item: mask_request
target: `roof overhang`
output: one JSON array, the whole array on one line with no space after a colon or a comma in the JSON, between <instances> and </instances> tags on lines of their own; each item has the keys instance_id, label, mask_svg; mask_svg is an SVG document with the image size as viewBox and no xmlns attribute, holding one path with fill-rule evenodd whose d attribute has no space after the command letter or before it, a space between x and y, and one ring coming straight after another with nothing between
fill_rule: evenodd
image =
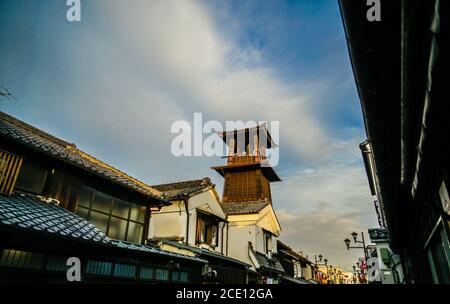
<instances>
[{"instance_id":1,"label":"roof overhang","mask_svg":"<svg viewBox=\"0 0 450 304\"><path fill-rule=\"evenodd\" d=\"M257 162L253 163L241 164L240 163L224 165L222 166L215 166L210 168L215 170L223 177L225 177L226 172L236 172L245 171L251 169L261 169L262 174L271 182L280 182L281 179L276 172L273 167L267 165L263 163L263 164Z\"/></svg>"},{"instance_id":2,"label":"roof overhang","mask_svg":"<svg viewBox=\"0 0 450 304\"><path fill-rule=\"evenodd\" d=\"M401 18L400 1L382 1L382 22L369 22L366 17L368 7L365 0L351 1L340 0L339 3L349 52L357 89L361 103L366 132L371 145L372 152L376 162L376 172L377 172L388 224L393 232L393 241L402 243L401 237L402 223L396 219L402 210L399 205L400 155L400 144L401 140L400 127L400 58Z\"/></svg>"}]
</instances>

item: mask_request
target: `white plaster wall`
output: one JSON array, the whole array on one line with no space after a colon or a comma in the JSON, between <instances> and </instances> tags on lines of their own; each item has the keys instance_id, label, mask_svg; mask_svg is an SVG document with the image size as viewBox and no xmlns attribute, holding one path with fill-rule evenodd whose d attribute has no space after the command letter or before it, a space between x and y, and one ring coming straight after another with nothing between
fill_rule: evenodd
<instances>
[{"instance_id":1,"label":"white plaster wall","mask_svg":"<svg viewBox=\"0 0 450 304\"><path fill-rule=\"evenodd\" d=\"M184 203L180 201L181 202L173 202L172 205L163 207L159 212L153 212L150 221L149 234L149 238L157 238L172 237L176 236L183 237L185 236L186 224L186 214L184 208Z\"/></svg>"},{"instance_id":2,"label":"white plaster wall","mask_svg":"<svg viewBox=\"0 0 450 304\"><path fill-rule=\"evenodd\" d=\"M150 221L149 236L150 238L155 237L161 238L178 236L183 237L186 242L186 231L187 219L184 201L175 201L169 206L164 207L158 212L154 212ZM197 209L199 209L206 212L225 219L226 217L214 193L214 190L211 189L195 195L189 199L188 204L189 220L188 237L187 239L190 246L197 246L195 240L197 217ZM219 225L218 236L218 246L214 248L205 245L201 246L222 254L222 229L223 223ZM223 253L226 254L226 249L227 231L226 226L223 230L223 236L224 242L223 247Z\"/></svg>"},{"instance_id":3,"label":"white plaster wall","mask_svg":"<svg viewBox=\"0 0 450 304\"><path fill-rule=\"evenodd\" d=\"M230 224L229 231L229 253L228 255L234 258L249 264L249 265L253 265L253 264L249 257L249 251L248 242L252 242L253 246L254 246L256 240L255 236L256 230L256 226L231 226Z\"/></svg>"}]
</instances>

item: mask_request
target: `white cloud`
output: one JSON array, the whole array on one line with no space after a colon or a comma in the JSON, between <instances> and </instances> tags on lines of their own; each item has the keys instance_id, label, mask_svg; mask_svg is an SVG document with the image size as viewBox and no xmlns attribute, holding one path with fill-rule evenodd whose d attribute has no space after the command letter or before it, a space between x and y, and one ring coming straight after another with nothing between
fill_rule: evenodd
<instances>
[{"instance_id":1,"label":"white cloud","mask_svg":"<svg viewBox=\"0 0 450 304\"><path fill-rule=\"evenodd\" d=\"M130 168L132 173L150 183L162 182L213 175L213 180L220 186L223 180L211 172L209 166L222 160L207 158L175 158L170 155L170 124L177 119L191 120L194 112L205 112L204 119L225 120L280 120L280 147L295 156L289 161L295 164L291 171L281 172L284 181L273 186L274 207L279 209L279 216L283 229L283 238L295 248L327 254L337 262L347 266L355 259L345 251L342 240L353 230L365 230L375 224L372 206L358 150L359 138L344 142L331 137L326 131L326 122L314 115L318 105L324 104L320 96L331 96L328 90L333 83L326 79L308 83L290 83L278 78L275 71L264 65L258 50L249 46L243 48L226 39L220 29L216 28L210 13L197 1L135 1L131 2L111 1L102 15L105 25L87 29L81 45L97 44L96 50L89 48L80 53L87 66L101 66L90 75L95 81L91 88L83 77L78 84L85 89L86 98L76 97L90 107L92 114L80 113L79 117L87 133L94 128L101 141L89 143L89 147L98 147L100 155L115 155L116 159L109 160L121 168ZM344 138L359 136L361 132L348 131ZM117 147L115 153L107 152L109 146ZM303 160L302 167L298 168L298 159ZM233 30L238 31L239 27L234 25Z\"/></svg>"},{"instance_id":2,"label":"white cloud","mask_svg":"<svg viewBox=\"0 0 450 304\"><path fill-rule=\"evenodd\" d=\"M349 141L336 143L334 154L330 161L313 168L300 169L291 171L282 183L273 186L272 195L277 199L273 202L283 230L282 239L295 248L307 252L312 259L315 254L320 253L328 257L330 263L343 266L350 271L358 256L362 256L362 251L347 251L343 241L353 231L366 233L368 228L378 227L377 221L363 166L359 157L358 138Z\"/></svg>"},{"instance_id":3,"label":"white cloud","mask_svg":"<svg viewBox=\"0 0 450 304\"><path fill-rule=\"evenodd\" d=\"M223 120L280 120L280 148L288 152L293 169L281 173L284 182L273 186L274 204L283 227L283 237L294 247L336 256L339 263L349 263L342 240L352 229L359 230L375 225L369 193L361 164L353 162L361 159L357 147L359 140L341 141L326 132L327 122L316 115L320 107L331 105L321 99L333 100L333 94L339 85L327 79L299 83L280 79L275 71L264 63L258 49L248 45L243 47L230 40L230 31L240 31L239 24L232 24L227 31L217 28L211 13L198 1L161 0L147 1L139 0L127 1L111 0L107 2L89 2L82 22L59 36L41 36L50 40L41 43L41 57L49 52L55 57L50 62L40 62L45 68L45 73L33 66L29 70L28 79L35 79L31 96L36 106L32 112L55 131L57 123L70 141L74 141L84 150L149 183L155 183L201 177L212 174L208 167L223 160L213 158L175 158L170 154L171 124L178 119L192 120L193 112L203 112L205 119ZM215 181L221 183L221 178L213 174ZM89 9L98 9L98 14L90 13ZM47 27L43 26L40 31L47 34ZM342 137L342 130L334 130Z\"/></svg>"},{"instance_id":4,"label":"white cloud","mask_svg":"<svg viewBox=\"0 0 450 304\"><path fill-rule=\"evenodd\" d=\"M329 137L311 112L313 97L301 90L303 86L314 86L314 84L289 84L279 80L271 69L264 67L257 50L251 47L241 48L230 41L226 41L214 24L209 12L197 1L168 1L133 1L132 3L116 2L108 6L114 22L113 30L117 30L116 36L125 51L133 56L134 63L138 62L143 71L143 75L152 81L151 85L168 94L175 106L181 108L190 117L194 111L208 112L210 119L223 120L279 120L283 143L283 149L291 149L301 157L314 160L324 157L330 152L327 143ZM117 58L111 58L111 61L118 62ZM115 75L121 78L119 70ZM322 84L316 84L319 91Z\"/></svg>"}]
</instances>

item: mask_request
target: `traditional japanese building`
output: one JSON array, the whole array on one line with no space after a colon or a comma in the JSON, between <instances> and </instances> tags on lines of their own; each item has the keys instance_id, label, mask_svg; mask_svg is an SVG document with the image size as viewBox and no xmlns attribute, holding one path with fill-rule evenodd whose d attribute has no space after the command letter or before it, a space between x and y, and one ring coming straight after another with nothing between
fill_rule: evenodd
<instances>
[{"instance_id":1,"label":"traditional japanese building","mask_svg":"<svg viewBox=\"0 0 450 304\"><path fill-rule=\"evenodd\" d=\"M281 228L273 208L270 183L281 181L268 159L266 153L267 149L277 148L265 124L256 127L224 132L218 134L227 145L229 149L226 165L213 167L225 180L222 201L222 207L227 216L229 229L228 236L229 255L251 265L254 272L250 278L250 282L261 282L276 283L284 273L282 266L273 254L277 251L276 240L280 236Z\"/></svg>"},{"instance_id":2,"label":"traditional japanese building","mask_svg":"<svg viewBox=\"0 0 450 304\"><path fill-rule=\"evenodd\" d=\"M69 257L79 258L81 282L202 282L201 274L207 261L199 257L166 251L147 243L150 217L150 209L158 209L171 203L163 197L162 192L83 152L73 144L51 135L4 113L0 112L0 282L42 282L65 283Z\"/></svg>"},{"instance_id":3,"label":"traditional japanese building","mask_svg":"<svg viewBox=\"0 0 450 304\"><path fill-rule=\"evenodd\" d=\"M450 97L448 72L450 68L450 2L437 0L381 1L381 21L371 22L366 18L368 6L365 0L346 1L340 0L339 4L356 85L361 104L367 138L362 147L371 193L376 196L381 228L387 229L386 240L389 244L389 251L384 251L386 263L398 266L401 261L404 276L399 276L402 283L450 283L450 161L450 145L448 107Z\"/></svg>"},{"instance_id":4,"label":"traditional japanese building","mask_svg":"<svg viewBox=\"0 0 450 304\"><path fill-rule=\"evenodd\" d=\"M169 251L199 257L208 261L208 265L203 272L203 281L209 283L226 283L243 284L247 283L247 270L250 265L228 256L228 232L229 228L225 213L222 208L220 198L209 178L163 184L152 186L158 190L172 203L152 212L150 227L149 240L160 248Z\"/></svg>"},{"instance_id":5,"label":"traditional japanese building","mask_svg":"<svg viewBox=\"0 0 450 304\"><path fill-rule=\"evenodd\" d=\"M285 273L281 278L281 283L302 284L309 284L312 282L307 280L313 280L313 264L304 257L299 253L292 249L291 247L279 240L277 242L277 253L276 255L285 272Z\"/></svg>"}]
</instances>

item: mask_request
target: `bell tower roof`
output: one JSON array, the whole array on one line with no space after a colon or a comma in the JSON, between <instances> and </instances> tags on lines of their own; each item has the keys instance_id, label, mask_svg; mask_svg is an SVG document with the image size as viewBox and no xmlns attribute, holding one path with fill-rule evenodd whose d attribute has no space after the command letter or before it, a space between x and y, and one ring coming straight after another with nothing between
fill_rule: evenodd
<instances>
[{"instance_id":1,"label":"bell tower roof","mask_svg":"<svg viewBox=\"0 0 450 304\"><path fill-rule=\"evenodd\" d=\"M260 146L264 146L268 149L274 148L278 147L267 128L267 123L262 123L257 126L243 129L226 131L216 132L216 133L229 147L230 140L233 139L236 141L239 136L241 136L247 140L245 141L250 141L250 135L256 134L259 139ZM261 139L266 139L265 142Z\"/></svg>"}]
</instances>

